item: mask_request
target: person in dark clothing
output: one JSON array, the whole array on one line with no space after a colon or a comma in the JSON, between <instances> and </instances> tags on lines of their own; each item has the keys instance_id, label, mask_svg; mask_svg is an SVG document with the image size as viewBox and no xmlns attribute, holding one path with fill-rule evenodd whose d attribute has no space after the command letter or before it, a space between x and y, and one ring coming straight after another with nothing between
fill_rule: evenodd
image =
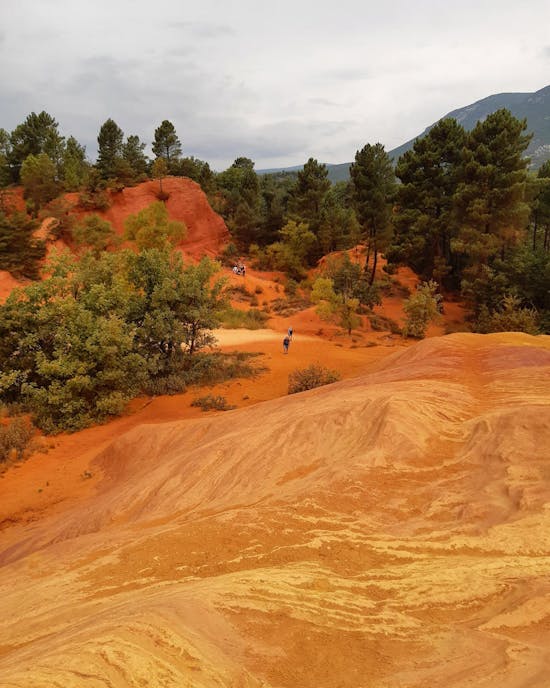
<instances>
[{"instance_id":1,"label":"person in dark clothing","mask_svg":"<svg viewBox=\"0 0 550 688\"><path fill-rule=\"evenodd\" d=\"M288 336L284 336L286 337L283 340L283 353L288 353L289 346L290 340Z\"/></svg>"}]
</instances>

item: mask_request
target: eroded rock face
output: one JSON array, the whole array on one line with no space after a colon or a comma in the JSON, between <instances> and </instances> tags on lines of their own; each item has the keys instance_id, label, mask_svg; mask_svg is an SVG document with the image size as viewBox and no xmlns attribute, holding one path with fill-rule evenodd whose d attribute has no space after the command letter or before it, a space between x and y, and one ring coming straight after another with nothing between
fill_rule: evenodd
<instances>
[{"instance_id":1,"label":"eroded rock face","mask_svg":"<svg viewBox=\"0 0 550 688\"><path fill-rule=\"evenodd\" d=\"M165 203L170 219L184 222L187 228L187 234L180 247L188 255L194 258L200 258L205 255L212 257L218 255L220 249L229 239L229 233L224 221L211 207L206 196L199 185L190 179L179 177L167 177L162 181L163 191L168 197ZM158 200L159 181L148 181L133 187L126 187L119 193L110 194L111 207L104 211L93 210L111 223L120 236L124 231L124 224L129 215L136 214ZM78 194L67 194L67 199L77 204ZM84 213L76 208L75 211L82 216L90 213Z\"/></svg>"},{"instance_id":2,"label":"eroded rock face","mask_svg":"<svg viewBox=\"0 0 550 688\"><path fill-rule=\"evenodd\" d=\"M433 686L547 687L550 668L550 338L507 334L488 336L460 335L428 340L388 358L367 376L210 418L139 427L121 437L94 460L93 470L103 475L93 495L23 528L3 530L0 576L0 672L2 687L175 686L401 688Z\"/></svg>"}]
</instances>

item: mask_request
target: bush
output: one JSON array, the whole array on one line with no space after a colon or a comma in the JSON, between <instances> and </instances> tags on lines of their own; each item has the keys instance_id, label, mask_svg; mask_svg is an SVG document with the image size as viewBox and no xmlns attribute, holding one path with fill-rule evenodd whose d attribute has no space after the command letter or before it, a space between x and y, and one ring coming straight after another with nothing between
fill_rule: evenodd
<instances>
[{"instance_id":1,"label":"bush","mask_svg":"<svg viewBox=\"0 0 550 688\"><path fill-rule=\"evenodd\" d=\"M233 405L228 405L225 397L221 396L214 396L209 394L205 396L197 398L192 401L191 406L196 407L200 407L202 411L215 410L225 411L237 408Z\"/></svg>"},{"instance_id":2,"label":"bush","mask_svg":"<svg viewBox=\"0 0 550 688\"><path fill-rule=\"evenodd\" d=\"M243 328L248 329L261 329L269 318L267 314L255 308L244 311L238 310L228 306L221 314L222 327L229 329Z\"/></svg>"},{"instance_id":3,"label":"bush","mask_svg":"<svg viewBox=\"0 0 550 688\"><path fill-rule=\"evenodd\" d=\"M107 210L111 205L111 201L107 192L100 190L95 191L84 191L79 196L79 206L86 210Z\"/></svg>"},{"instance_id":4,"label":"bush","mask_svg":"<svg viewBox=\"0 0 550 688\"><path fill-rule=\"evenodd\" d=\"M427 329L430 322L440 319L439 312L441 297L437 292L438 284L432 280L418 285L416 293L404 302L403 307L406 314L406 320L402 332L404 337L411 337L420 339L424 338Z\"/></svg>"},{"instance_id":5,"label":"bush","mask_svg":"<svg viewBox=\"0 0 550 688\"><path fill-rule=\"evenodd\" d=\"M482 307L475 326L476 331L481 333L515 331L519 331L534 335L539 334L538 319L538 314L536 309L521 307L521 300L514 296L510 295L504 297L501 309L490 314L486 307Z\"/></svg>"},{"instance_id":6,"label":"bush","mask_svg":"<svg viewBox=\"0 0 550 688\"><path fill-rule=\"evenodd\" d=\"M288 394L296 393L333 383L341 379L340 375L337 371L331 370L319 364L312 364L306 368L293 370L289 375Z\"/></svg>"},{"instance_id":7,"label":"bush","mask_svg":"<svg viewBox=\"0 0 550 688\"><path fill-rule=\"evenodd\" d=\"M397 322L392 319L382 315L374 314L368 315L368 317L372 330L377 331L389 331L393 334L401 334L401 329L397 323Z\"/></svg>"},{"instance_id":8,"label":"bush","mask_svg":"<svg viewBox=\"0 0 550 688\"><path fill-rule=\"evenodd\" d=\"M5 462L11 457L19 459L23 456L24 451L28 446L32 439L35 431L33 426L27 418L17 417L7 424L0 426L0 462Z\"/></svg>"}]
</instances>

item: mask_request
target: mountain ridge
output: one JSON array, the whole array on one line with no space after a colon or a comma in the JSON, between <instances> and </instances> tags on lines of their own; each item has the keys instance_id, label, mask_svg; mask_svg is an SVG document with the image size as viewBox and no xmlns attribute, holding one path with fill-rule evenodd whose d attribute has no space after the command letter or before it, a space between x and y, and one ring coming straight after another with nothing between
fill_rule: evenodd
<instances>
[{"instance_id":1,"label":"mountain ridge","mask_svg":"<svg viewBox=\"0 0 550 688\"><path fill-rule=\"evenodd\" d=\"M546 161L550 159L550 84L534 92L506 92L491 95L469 104L451 111L424 129L421 133L397 147L387 152L395 163L401 155L412 148L416 140L424 136L440 121L447 118L454 118L467 130L471 130L477 122L484 119L490 114L501 108L507 108L518 119L527 118L528 133L533 133L533 137L526 152L526 157L531 158L530 167L537 169ZM345 181L349 180L349 169L352 162L334 164L326 163L329 178L332 182ZM303 168L303 164L287 167L258 170L258 174L267 174L279 172L296 172Z\"/></svg>"}]
</instances>

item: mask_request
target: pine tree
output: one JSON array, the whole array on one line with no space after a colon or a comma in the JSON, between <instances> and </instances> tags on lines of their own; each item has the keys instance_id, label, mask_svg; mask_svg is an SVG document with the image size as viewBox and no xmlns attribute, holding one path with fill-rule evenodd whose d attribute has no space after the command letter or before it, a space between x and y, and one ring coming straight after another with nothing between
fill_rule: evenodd
<instances>
[{"instance_id":1,"label":"pine tree","mask_svg":"<svg viewBox=\"0 0 550 688\"><path fill-rule=\"evenodd\" d=\"M313 158L309 158L303 169L298 172L294 187L290 190L288 208L290 217L299 221L306 222L313 233L317 235L321 220L321 213L324 199L331 186L326 165L320 164Z\"/></svg>"},{"instance_id":2,"label":"pine tree","mask_svg":"<svg viewBox=\"0 0 550 688\"><path fill-rule=\"evenodd\" d=\"M129 135L122 147L122 158L130 165L135 179L147 174L148 164L148 159L144 152L146 144L141 142L138 135Z\"/></svg>"},{"instance_id":3,"label":"pine tree","mask_svg":"<svg viewBox=\"0 0 550 688\"><path fill-rule=\"evenodd\" d=\"M401 181L396 193L396 211L394 219L395 236L388 254L389 260L406 262L425 279L434 279L441 284L453 268L453 258L451 248L451 240L456 233L453 211L453 197L456 190L461 161L461 154L465 139L465 130L454 119L448 118L437 123L423 138L417 139L412 148L399 158L396 168L396 175Z\"/></svg>"},{"instance_id":4,"label":"pine tree","mask_svg":"<svg viewBox=\"0 0 550 688\"><path fill-rule=\"evenodd\" d=\"M174 125L168 120L164 120L159 127L155 130L154 139L152 146L152 151L157 157L161 157L165 159L168 165L169 171L172 172L172 164L177 162L181 156L182 150L182 146L175 129Z\"/></svg>"},{"instance_id":5,"label":"pine tree","mask_svg":"<svg viewBox=\"0 0 550 688\"><path fill-rule=\"evenodd\" d=\"M110 117L101 127L97 138L98 144L98 153L97 166L103 179L115 178L116 174L116 167L117 161L121 160L124 134L118 125Z\"/></svg>"},{"instance_id":6,"label":"pine tree","mask_svg":"<svg viewBox=\"0 0 550 688\"><path fill-rule=\"evenodd\" d=\"M374 145L367 144L361 150L356 152L355 161L350 168L350 174L352 186L352 196L358 220L362 228L364 238L367 243L367 258L365 267L366 271L371 254L373 259L370 279L370 283L374 283L379 250L383 250L388 244L391 233L391 222L392 202L395 191L395 177L391 161L382 144L378 143Z\"/></svg>"},{"instance_id":7,"label":"pine tree","mask_svg":"<svg viewBox=\"0 0 550 688\"><path fill-rule=\"evenodd\" d=\"M525 135L526 120L517 120L507 109L501 109L490 115L469 133L462 156L460 181L454 198L456 217L460 226L457 238L453 243L453 248L464 256L468 275L476 275L481 265L492 263L497 256L504 260L507 253L521 242L524 237L529 215L529 209L525 199L528 160L523 157L532 135Z\"/></svg>"}]
</instances>

